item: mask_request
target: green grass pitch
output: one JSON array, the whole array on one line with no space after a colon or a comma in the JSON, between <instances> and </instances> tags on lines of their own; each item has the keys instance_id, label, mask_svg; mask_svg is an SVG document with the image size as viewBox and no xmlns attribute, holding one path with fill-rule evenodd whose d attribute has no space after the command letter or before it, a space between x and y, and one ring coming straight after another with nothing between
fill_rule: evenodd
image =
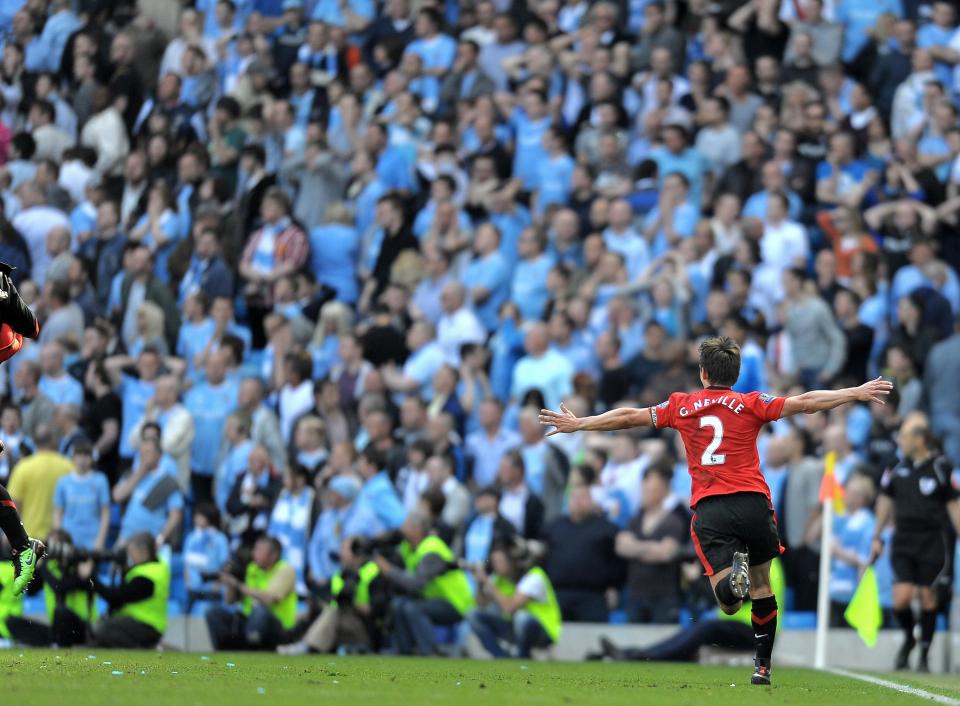
<instances>
[{"instance_id":1,"label":"green grass pitch","mask_svg":"<svg viewBox=\"0 0 960 706\"><path fill-rule=\"evenodd\" d=\"M751 687L749 669L672 664L560 663L322 656L294 657L245 653L194 654L89 650L13 650L0 652L0 677L4 703L30 706L145 705L214 706L325 704L421 706L426 705L463 706L520 704L527 706L566 704L608 706L678 705L703 706L774 704L865 706L924 703L922 699L847 678L800 669L775 669L773 688ZM960 697L960 677L903 678L889 676L893 681L908 682L932 692Z\"/></svg>"}]
</instances>

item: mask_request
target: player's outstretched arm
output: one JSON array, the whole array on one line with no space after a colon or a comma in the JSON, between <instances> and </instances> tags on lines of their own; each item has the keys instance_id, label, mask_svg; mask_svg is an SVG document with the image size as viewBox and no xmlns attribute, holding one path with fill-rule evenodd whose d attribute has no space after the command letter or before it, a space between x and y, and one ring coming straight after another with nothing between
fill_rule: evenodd
<instances>
[{"instance_id":1,"label":"player's outstretched arm","mask_svg":"<svg viewBox=\"0 0 960 706\"><path fill-rule=\"evenodd\" d=\"M785 417L800 413L809 414L832 409L841 405L858 401L873 402L884 404L887 396L893 388L893 383L879 377L860 386L836 390L822 390L810 391L799 395L787 397L780 417Z\"/></svg>"},{"instance_id":2,"label":"player's outstretched arm","mask_svg":"<svg viewBox=\"0 0 960 706\"><path fill-rule=\"evenodd\" d=\"M652 420L649 408L624 408L611 410L600 415L578 418L561 403L560 412L543 409L540 413L539 420L542 426L552 426L557 427L545 435L550 436L560 433L571 433L579 431L613 431L645 426L651 426Z\"/></svg>"}]
</instances>

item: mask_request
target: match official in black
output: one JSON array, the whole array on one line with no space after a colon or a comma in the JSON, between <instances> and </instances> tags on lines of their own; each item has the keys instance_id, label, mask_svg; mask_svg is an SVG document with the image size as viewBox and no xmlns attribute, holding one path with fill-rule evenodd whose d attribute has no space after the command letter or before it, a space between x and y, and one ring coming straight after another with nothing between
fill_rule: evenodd
<instances>
[{"instance_id":1,"label":"match official in black","mask_svg":"<svg viewBox=\"0 0 960 706\"><path fill-rule=\"evenodd\" d=\"M941 453L927 416L915 411L906 417L899 431L900 463L885 473L881 481L881 493L876 505L876 525L872 553L872 561L883 551L882 533L892 519L895 527L891 551L891 562L894 575L893 596L894 613L905 634L905 640L896 658L896 669L908 669L910 654L916 644L914 636L915 620L911 604L916 592L920 595L921 654L917 669L921 672L929 672L928 657L935 629L937 608L937 594L933 586L945 563L946 551L944 536L948 514L955 528L960 532L960 495L951 483L952 464Z\"/></svg>"}]
</instances>

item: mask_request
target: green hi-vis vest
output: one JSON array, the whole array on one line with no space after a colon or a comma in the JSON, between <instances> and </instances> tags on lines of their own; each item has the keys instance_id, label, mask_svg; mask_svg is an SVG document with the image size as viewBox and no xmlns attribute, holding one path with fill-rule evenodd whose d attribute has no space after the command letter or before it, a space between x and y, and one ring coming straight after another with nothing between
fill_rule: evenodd
<instances>
[{"instance_id":1,"label":"green hi-vis vest","mask_svg":"<svg viewBox=\"0 0 960 706\"><path fill-rule=\"evenodd\" d=\"M10 616L21 616L23 611L23 596L13 596L13 586L15 575L13 564L9 561L0 561L0 583L3 587L0 591L0 637L7 638L12 637L6 625L6 618Z\"/></svg>"},{"instance_id":2,"label":"green hi-vis vest","mask_svg":"<svg viewBox=\"0 0 960 706\"><path fill-rule=\"evenodd\" d=\"M171 578L169 567L161 561L154 561L140 564L133 567L126 572L124 579L128 583L139 577L143 577L149 580L154 586L152 595L145 599L122 606L116 614L129 617L151 627L162 635L165 631L167 621L168 601Z\"/></svg>"},{"instance_id":3,"label":"green hi-vis vest","mask_svg":"<svg viewBox=\"0 0 960 706\"><path fill-rule=\"evenodd\" d=\"M475 604L469 582L465 572L457 568L453 568L430 581L424 588L423 593L424 598L447 600L461 615L465 615ZM450 563L454 562L454 553L443 540L436 536L431 535L423 539L417 547L408 566L410 572L415 572L423 558L429 554L436 554L444 561Z\"/></svg>"},{"instance_id":4,"label":"green hi-vis vest","mask_svg":"<svg viewBox=\"0 0 960 706\"><path fill-rule=\"evenodd\" d=\"M543 628L553 643L559 642L562 631L562 623L561 610L551 582L545 571L539 567L533 567L529 573L540 577L545 585L546 593L546 601L529 600L521 610L526 610ZM517 586L507 578L496 576L493 580L498 591L504 596L509 598L516 594Z\"/></svg>"},{"instance_id":5,"label":"green hi-vis vest","mask_svg":"<svg viewBox=\"0 0 960 706\"><path fill-rule=\"evenodd\" d=\"M778 602L778 632L782 626L786 600L786 588L785 575L780 558L776 558L771 561L770 574L770 585L773 592L782 602ZM717 610L717 618L724 620L733 620L748 625L752 625L751 608L751 602L745 602L739 611L731 616Z\"/></svg>"},{"instance_id":6,"label":"green hi-vis vest","mask_svg":"<svg viewBox=\"0 0 960 706\"><path fill-rule=\"evenodd\" d=\"M255 590L264 591L268 588L271 581L276 572L288 565L280 559L268 570L264 570L252 561L247 566L244 584ZM271 611L280 622L283 628L288 630L294 627L296 622L297 606L297 594L292 589L290 593L269 607ZM252 612L254 601L248 595L243 598L242 614L249 616Z\"/></svg>"},{"instance_id":7,"label":"green hi-vis vest","mask_svg":"<svg viewBox=\"0 0 960 706\"><path fill-rule=\"evenodd\" d=\"M64 603L65 607L85 622L94 622L97 618L96 600L87 591L75 590L66 594ZM56 605L56 595L50 586L45 584L43 588L45 605L48 620L53 621L53 616ZM58 580L62 579L62 571L57 562L51 559L46 564L47 570Z\"/></svg>"},{"instance_id":8,"label":"green hi-vis vest","mask_svg":"<svg viewBox=\"0 0 960 706\"><path fill-rule=\"evenodd\" d=\"M407 540L403 540L398 546L398 552L406 570L411 573L414 571L415 565L415 553Z\"/></svg>"},{"instance_id":9,"label":"green hi-vis vest","mask_svg":"<svg viewBox=\"0 0 960 706\"><path fill-rule=\"evenodd\" d=\"M368 561L359 568L358 575L358 583L353 603L356 606L368 606L370 603L370 586L380 573L378 565L372 561ZM343 588L344 584L341 572L337 571L331 579L331 593L335 599L338 597ZM336 599L331 603L336 606Z\"/></svg>"}]
</instances>

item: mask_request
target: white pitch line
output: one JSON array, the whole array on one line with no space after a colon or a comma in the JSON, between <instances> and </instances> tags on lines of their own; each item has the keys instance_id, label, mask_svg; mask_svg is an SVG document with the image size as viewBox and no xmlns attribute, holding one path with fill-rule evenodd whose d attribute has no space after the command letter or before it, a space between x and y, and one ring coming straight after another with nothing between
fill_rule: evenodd
<instances>
[{"instance_id":1,"label":"white pitch line","mask_svg":"<svg viewBox=\"0 0 960 706\"><path fill-rule=\"evenodd\" d=\"M826 669L829 673L863 681L875 685L894 690L898 692L915 696L947 706L960 706L960 700L942 695L929 692L925 690L872 676L842 669Z\"/></svg>"}]
</instances>

